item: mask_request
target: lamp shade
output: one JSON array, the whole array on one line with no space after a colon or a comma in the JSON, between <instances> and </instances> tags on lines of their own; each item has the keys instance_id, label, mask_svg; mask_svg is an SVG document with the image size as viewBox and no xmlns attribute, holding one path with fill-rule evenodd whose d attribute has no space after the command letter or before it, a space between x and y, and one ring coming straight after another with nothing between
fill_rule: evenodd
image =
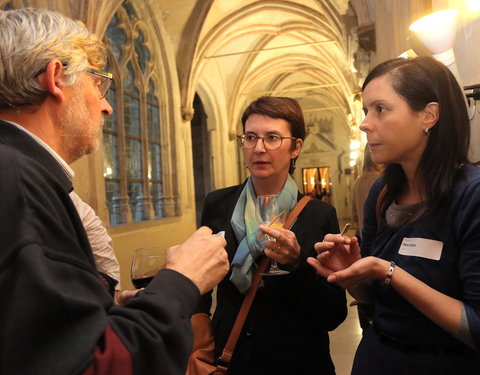
<instances>
[{"instance_id":1,"label":"lamp shade","mask_svg":"<svg viewBox=\"0 0 480 375\"><path fill-rule=\"evenodd\" d=\"M432 52L434 58L442 62L446 65L450 65L455 60L452 47L454 42L456 30L458 10L449 9L433 13L418 20L411 24L409 29L413 32L419 41Z\"/></svg>"}]
</instances>

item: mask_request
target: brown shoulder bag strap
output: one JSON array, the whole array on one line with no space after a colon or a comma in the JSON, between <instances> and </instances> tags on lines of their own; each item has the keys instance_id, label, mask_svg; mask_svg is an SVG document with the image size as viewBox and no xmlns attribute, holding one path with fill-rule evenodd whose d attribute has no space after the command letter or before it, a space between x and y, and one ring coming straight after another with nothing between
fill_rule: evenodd
<instances>
[{"instance_id":1,"label":"brown shoulder bag strap","mask_svg":"<svg viewBox=\"0 0 480 375\"><path fill-rule=\"evenodd\" d=\"M237 342L256 293L262 277L262 273L264 273L269 262L269 258L265 256L261 256L258 268L252 280L252 284L245 297L234 324L222 354L217 362L217 368L214 374L226 374L230 362ZM304 196L296 204L288 216L282 228L288 229L292 226L300 213L309 201L313 198L309 196Z\"/></svg>"}]
</instances>

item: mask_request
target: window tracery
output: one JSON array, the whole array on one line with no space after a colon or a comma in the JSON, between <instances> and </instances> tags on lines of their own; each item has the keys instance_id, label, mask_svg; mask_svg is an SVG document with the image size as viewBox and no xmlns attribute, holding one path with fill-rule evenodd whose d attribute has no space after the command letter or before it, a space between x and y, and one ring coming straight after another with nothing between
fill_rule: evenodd
<instances>
[{"instance_id":1,"label":"window tracery","mask_svg":"<svg viewBox=\"0 0 480 375\"><path fill-rule=\"evenodd\" d=\"M111 20L104 38L108 49L109 57L107 70L113 73L115 82L107 97L114 111L113 115L107 118L104 128L104 171L106 198L109 213L110 225L126 224L156 219L165 217L161 143L162 137L160 104L162 99L158 95L158 80L154 73L153 49L148 41L148 37L131 1L125 1Z\"/></svg>"}]
</instances>

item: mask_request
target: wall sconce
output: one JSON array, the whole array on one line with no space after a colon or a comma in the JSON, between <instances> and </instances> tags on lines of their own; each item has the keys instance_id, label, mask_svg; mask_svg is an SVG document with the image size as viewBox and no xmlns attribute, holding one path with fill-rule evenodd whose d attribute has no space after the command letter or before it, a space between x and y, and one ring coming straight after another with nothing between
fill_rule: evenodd
<instances>
[{"instance_id":1,"label":"wall sconce","mask_svg":"<svg viewBox=\"0 0 480 375\"><path fill-rule=\"evenodd\" d=\"M432 55L436 59L448 67L454 75L462 87L460 76L455 61L455 57L453 49L453 45L456 33L457 19L458 11L454 9L448 9L442 11L436 12L421 18L410 25L409 29L413 32L416 39L421 44L420 48L427 49ZM416 53L419 55L425 54L423 53Z\"/></svg>"},{"instance_id":2,"label":"wall sconce","mask_svg":"<svg viewBox=\"0 0 480 375\"><path fill-rule=\"evenodd\" d=\"M458 69L455 61L455 57L453 49L453 45L455 38L457 26L457 19L458 11L454 9L447 9L430 14L417 20L410 25L409 30L413 32L416 40L420 44L417 48L427 49L435 59L441 62L448 67L455 77L462 88L462 83ZM425 55L424 50L416 53L419 55Z\"/></svg>"},{"instance_id":3,"label":"wall sconce","mask_svg":"<svg viewBox=\"0 0 480 375\"><path fill-rule=\"evenodd\" d=\"M434 58L448 66L455 62L455 58L453 50L453 45L456 33L457 19L458 11L453 9L449 9L430 14L412 23L409 28L423 45L430 50Z\"/></svg>"},{"instance_id":4,"label":"wall sconce","mask_svg":"<svg viewBox=\"0 0 480 375\"><path fill-rule=\"evenodd\" d=\"M460 87L464 87L456 64L453 48L456 32L458 11L454 9L448 9L436 12L419 19L410 25L409 29L413 32L415 37L412 41L413 49L420 48L425 48L430 51L433 57L448 67L459 83ZM474 102L480 99L480 85L472 85L470 86L465 86L463 90L472 90L472 92L466 94L466 104L470 119L474 117L476 103ZM425 50L417 53L419 55L425 55ZM422 45L418 46L419 42Z\"/></svg>"},{"instance_id":5,"label":"wall sconce","mask_svg":"<svg viewBox=\"0 0 480 375\"><path fill-rule=\"evenodd\" d=\"M362 143L358 140L352 140L349 147L351 151L358 150L360 148L361 144Z\"/></svg>"},{"instance_id":6,"label":"wall sconce","mask_svg":"<svg viewBox=\"0 0 480 375\"><path fill-rule=\"evenodd\" d=\"M350 167L354 167L357 163L357 160L359 156L358 148L359 149L361 145L361 142L358 140L351 140L350 145L350 151L351 151L349 155L349 165Z\"/></svg>"},{"instance_id":7,"label":"wall sconce","mask_svg":"<svg viewBox=\"0 0 480 375\"><path fill-rule=\"evenodd\" d=\"M477 0L466 0L466 4L470 12L480 12L480 2Z\"/></svg>"}]
</instances>

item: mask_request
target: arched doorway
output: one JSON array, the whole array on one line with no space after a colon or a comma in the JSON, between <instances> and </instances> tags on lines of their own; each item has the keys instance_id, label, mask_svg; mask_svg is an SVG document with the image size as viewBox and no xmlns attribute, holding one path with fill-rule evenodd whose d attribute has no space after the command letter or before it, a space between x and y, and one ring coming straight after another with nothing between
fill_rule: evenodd
<instances>
[{"instance_id":1,"label":"arched doorway","mask_svg":"<svg viewBox=\"0 0 480 375\"><path fill-rule=\"evenodd\" d=\"M193 105L194 111L194 116L191 121L191 127L192 149L194 176L195 198L196 222L198 227L200 224L201 213L204 205L205 198L207 193L212 190L213 185L212 176L212 170L209 134L207 124L207 115L202 102L198 94L195 94Z\"/></svg>"},{"instance_id":2,"label":"arched doorway","mask_svg":"<svg viewBox=\"0 0 480 375\"><path fill-rule=\"evenodd\" d=\"M311 168L303 168L302 171L303 183L304 189L303 193L322 200L332 204L332 190L331 173L329 167L313 167Z\"/></svg>"}]
</instances>

